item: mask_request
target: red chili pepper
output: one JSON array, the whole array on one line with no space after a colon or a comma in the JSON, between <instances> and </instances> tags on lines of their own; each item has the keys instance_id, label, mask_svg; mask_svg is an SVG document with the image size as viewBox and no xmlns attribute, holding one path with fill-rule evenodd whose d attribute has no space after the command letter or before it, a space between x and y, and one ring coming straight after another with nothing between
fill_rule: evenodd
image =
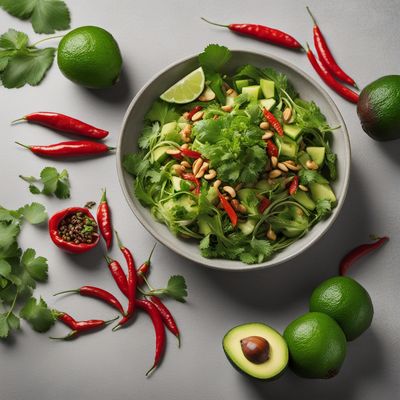
<instances>
[{"instance_id":1,"label":"red chili pepper","mask_svg":"<svg viewBox=\"0 0 400 400\"><path fill-rule=\"evenodd\" d=\"M150 269L151 263L151 258L157 243L155 243L153 247L147 260L142 263L137 270L137 284L138 286L142 286L145 282L144 280L145 278L148 274Z\"/></svg>"},{"instance_id":2,"label":"red chili pepper","mask_svg":"<svg viewBox=\"0 0 400 400\"><path fill-rule=\"evenodd\" d=\"M36 112L27 115L20 119L14 121L12 122L26 121L36 123L63 132L76 134L78 135L96 139L104 139L109 133L107 130L100 129L69 116L53 112Z\"/></svg>"},{"instance_id":3,"label":"red chili pepper","mask_svg":"<svg viewBox=\"0 0 400 400\"><path fill-rule=\"evenodd\" d=\"M337 93L350 102L357 103L359 98L359 95L350 89L346 87L334 79L329 70L317 60L309 47L307 43L307 56L314 69L325 83L330 87Z\"/></svg>"},{"instance_id":4,"label":"red chili pepper","mask_svg":"<svg viewBox=\"0 0 400 400\"><path fill-rule=\"evenodd\" d=\"M218 192L218 196L221 203L225 211L226 211L231 222L234 227L236 226L238 221L238 217L235 211L232 207L231 205L220 192Z\"/></svg>"},{"instance_id":5,"label":"red chili pepper","mask_svg":"<svg viewBox=\"0 0 400 400\"><path fill-rule=\"evenodd\" d=\"M66 336L62 337L50 337L50 339L59 340L67 340L71 339L81 333L87 332L95 329L103 327L115 321L118 317L117 315L117 317L107 321L101 320L95 320L77 321L75 322L75 326Z\"/></svg>"},{"instance_id":6,"label":"red chili pepper","mask_svg":"<svg viewBox=\"0 0 400 400\"><path fill-rule=\"evenodd\" d=\"M196 114L199 110L200 112L203 108L202 106L198 105L194 107L193 108L193 109L188 112L187 120L188 119L190 121L194 114Z\"/></svg>"},{"instance_id":7,"label":"red chili pepper","mask_svg":"<svg viewBox=\"0 0 400 400\"><path fill-rule=\"evenodd\" d=\"M112 241L112 233L111 214L106 195L106 191L104 188L103 194L98 207L97 214L97 220L99 227L101 233L106 243L107 250L111 247Z\"/></svg>"},{"instance_id":8,"label":"red chili pepper","mask_svg":"<svg viewBox=\"0 0 400 400\"><path fill-rule=\"evenodd\" d=\"M64 157L71 157L93 155L104 153L108 152L115 149L114 147L110 147L104 144L91 141L68 141L55 144L47 145L26 145L18 142L14 142L28 149L33 153L42 156L55 157L53 158Z\"/></svg>"},{"instance_id":9,"label":"red chili pepper","mask_svg":"<svg viewBox=\"0 0 400 400\"><path fill-rule=\"evenodd\" d=\"M271 202L267 197L263 196L260 203L258 207L260 214L263 214L266 209L270 206Z\"/></svg>"},{"instance_id":10,"label":"red chili pepper","mask_svg":"<svg viewBox=\"0 0 400 400\"><path fill-rule=\"evenodd\" d=\"M196 159L201 157L201 153L198 152L193 150L187 149L183 148L185 149L181 149L181 154L184 156L191 158Z\"/></svg>"},{"instance_id":11,"label":"red chili pepper","mask_svg":"<svg viewBox=\"0 0 400 400\"><path fill-rule=\"evenodd\" d=\"M271 139L268 139L266 143L267 147L267 154L271 157L278 157L279 155L279 150L277 146L275 144Z\"/></svg>"},{"instance_id":12,"label":"red chili pepper","mask_svg":"<svg viewBox=\"0 0 400 400\"><path fill-rule=\"evenodd\" d=\"M151 296L151 300L154 304L158 310L166 327L170 330L171 333L177 337L178 341L178 347L180 347L180 333L177 325L170 311L163 303L159 298L155 296Z\"/></svg>"},{"instance_id":13,"label":"red chili pepper","mask_svg":"<svg viewBox=\"0 0 400 400\"><path fill-rule=\"evenodd\" d=\"M53 310L52 312L56 319L63 323L73 330L75 330L77 321L71 316L68 314L67 313L56 310Z\"/></svg>"},{"instance_id":14,"label":"red chili pepper","mask_svg":"<svg viewBox=\"0 0 400 400\"><path fill-rule=\"evenodd\" d=\"M60 232L60 224L67 216L72 215L79 213L83 214L96 226L95 220L93 216L87 208L77 207L71 207L60 211L55 214L49 219L48 226L50 237L56 246L62 249L72 253L78 254L83 253L93 248L98 244L99 240L99 234L92 234L92 237L96 239L91 243L83 243L83 242L76 244L75 242L67 241L63 238Z\"/></svg>"},{"instance_id":15,"label":"red chili pepper","mask_svg":"<svg viewBox=\"0 0 400 400\"><path fill-rule=\"evenodd\" d=\"M348 270L353 264L355 262L362 257L379 248L385 243L389 240L389 237L385 236L383 237L377 238L375 242L371 243L365 244L358 246L349 252L341 261L339 267L339 275L346 275Z\"/></svg>"},{"instance_id":16,"label":"red chili pepper","mask_svg":"<svg viewBox=\"0 0 400 400\"><path fill-rule=\"evenodd\" d=\"M148 313L152 321L154 328L156 336L156 348L155 353L154 364L146 374L146 376L150 375L157 367L160 362L165 349L166 338L164 325L160 313L155 305L151 301L147 300L137 299L137 306Z\"/></svg>"},{"instance_id":17,"label":"red chili pepper","mask_svg":"<svg viewBox=\"0 0 400 400\"><path fill-rule=\"evenodd\" d=\"M337 78L348 84L354 86L357 90L358 87L353 79L342 70L337 63L332 54L322 33L315 19L308 6L306 8L314 24L313 30L314 38L314 43L319 59L324 66Z\"/></svg>"},{"instance_id":18,"label":"red chili pepper","mask_svg":"<svg viewBox=\"0 0 400 400\"><path fill-rule=\"evenodd\" d=\"M283 129L281 125L274 115L268 110L265 108L263 108L263 113L265 118L272 126L278 134L279 136L283 136L284 134Z\"/></svg>"},{"instance_id":19,"label":"red chili pepper","mask_svg":"<svg viewBox=\"0 0 400 400\"><path fill-rule=\"evenodd\" d=\"M132 254L121 242L117 232L115 232L120 249L124 256L127 264L128 270L127 282L128 308L126 314L120 321L113 329L114 331L118 329L129 321L135 311L136 299L137 280L137 276L134 259Z\"/></svg>"},{"instance_id":20,"label":"red chili pepper","mask_svg":"<svg viewBox=\"0 0 400 400\"><path fill-rule=\"evenodd\" d=\"M114 260L107 256L105 256L106 261L108 265L110 271L118 287L123 294L127 297L128 297L128 285L126 276L120 264L117 260Z\"/></svg>"},{"instance_id":21,"label":"red chili pepper","mask_svg":"<svg viewBox=\"0 0 400 400\"><path fill-rule=\"evenodd\" d=\"M290 183L289 188L289 194L293 196L297 191L299 184L299 177L296 175L295 175Z\"/></svg>"},{"instance_id":22,"label":"red chili pepper","mask_svg":"<svg viewBox=\"0 0 400 400\"><path fill-rule=\"evenodd\" d=\"M56 293L54 296L63 294L72 293L76 293L81 295L98 299L103 301L107 303L115 308L123 315L125 314L123 307L119 301L114 295L107 291L103 289L97 287L89 286L83 286L79 288L72 290L68 290Z\"/></svg>"},{"instance_id":23,"label":"red chili pepper","mask_svg":"<svg viewBox=\"0 0 400 400\"><path fill-rule=\"evenodd\" d=\"M262 41L269 42L281 46L288 48L297 49L301 48L301 44L294 38L290 35L277 29L271 28L263 25L253 24L233 24L225 25L212 22L204 18L202 18L204 21L213 25L229 28L232 31L249 36L254 37Z\"/></svg>"},{"instance_id":24,"label":"red chili pepper","mask_svg":"<svg viewBox=\"0 0 400 400\"><path fill-rule=\"evenodd\" d=\"M194 193L196 194L198 194L200 193L200 189L201 187L199 179L195 177L196 176L192 173L185 173L181 175L184 180L187 180L195 183L196 187L195 185Z\"/></svg>"}]
</instances>

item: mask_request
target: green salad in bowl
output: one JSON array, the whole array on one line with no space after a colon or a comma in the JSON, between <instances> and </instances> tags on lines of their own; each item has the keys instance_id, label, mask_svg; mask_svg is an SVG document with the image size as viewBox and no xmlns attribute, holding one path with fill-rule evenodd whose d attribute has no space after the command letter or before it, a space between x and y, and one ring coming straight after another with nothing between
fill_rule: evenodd
<instances>
[{"instance_id":1,"label":"green salad in bowl","mask_svg":"<svg viewBox=\"0 0 400 400\"><path fill-rule=\"evenodd\" d=\"M248 63L227 72L224 68L232 53L223 46L210 45L198 57L199 66L159 96L145 113L143 125L137 144L138 151L124 154L122 163L125 171L133 176L133 193L143 206L148 208L153 218L166 226L178 238L196 242L201 256L210 259L236 260L246 264L266 263L279 252L303 238L315 225L329 217L338 202L333 183L337 177L337 158L332 146L335 140L334 131L316 103L302 98L284 73L269 66L261 67Z\"/></svg>"}]
</instances>

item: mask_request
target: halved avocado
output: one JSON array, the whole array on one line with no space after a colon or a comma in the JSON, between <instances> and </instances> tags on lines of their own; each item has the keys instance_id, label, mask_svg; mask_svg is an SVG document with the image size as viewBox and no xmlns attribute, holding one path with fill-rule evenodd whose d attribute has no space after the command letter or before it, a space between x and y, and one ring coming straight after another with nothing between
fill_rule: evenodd
<instances>
[{"instance_id":1,"label":"halved avocado","mask_svg":"<svg viewBox=\"0 0 400 400\"><path fill-rule=\"evenodd\" d=\"M283 373L287 366L288 362L288 348L285 340L276 330L262 323L248 323L231 328L223 338L223 347L225 354L232 365L240 372L257 379L266 380L276 379L279 375ZM246 357L242 349L242 340L253 337L264 338L268 343L269 347L268 352L268 358L262 362L252 362Z\"/></svg>"}]
</instances>

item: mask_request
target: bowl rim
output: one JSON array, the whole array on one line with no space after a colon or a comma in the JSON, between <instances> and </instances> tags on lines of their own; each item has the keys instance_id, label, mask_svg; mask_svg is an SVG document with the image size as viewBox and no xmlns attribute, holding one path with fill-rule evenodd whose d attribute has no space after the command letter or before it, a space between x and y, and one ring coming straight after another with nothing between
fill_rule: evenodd
<instances>
[{"instance_id":1,"label":"bowl rim","mask_svg":"<svg viewBox=\"0 0 400 400\"><path fill-rule=\"evenodd\" d=\"M303 78L314 86L322 95L338 119L344 135L345 153L343 155L345 163L348 166L347 171L343 176L343 191L332 214L329 218L325 227L320 233L303 244L295 254L288 255L274 262L274 259L266 261L262 263L248 265L243 263L241 266L220 266L216 265L219 259L213 259L203 258L204 261L195 261L188 255L179 253L170 244L159 238L157 233L137 211L130 192L125 184L124 171L122 164L122 159L123 155L121 149L123 134L126 128L127 122L133 108L141 96L151 84L169 70L178 65L197 57L199 53L189 55L169 64L160 71L156 73L144 84L131 101L125 113L120 130L117 149L116 158L118 180L130 209L145 229L159 242L177 254L192 262L199 263L211 269L236 272L253 271L270 268L288 262L308 249L316 242L325 235L335 222L342 208L347 195L350 177L351 165L351 149L349 136L346 124L338 107L324 87L312 77L291 62L267 52L261 52L237 48L230 49L231 53L250 53L248 54L269 58L282 64L293 70ZM224 262L232 260L223 259ZM241 262L236 260L231 262Z\"/></svg>"}]
</instances>

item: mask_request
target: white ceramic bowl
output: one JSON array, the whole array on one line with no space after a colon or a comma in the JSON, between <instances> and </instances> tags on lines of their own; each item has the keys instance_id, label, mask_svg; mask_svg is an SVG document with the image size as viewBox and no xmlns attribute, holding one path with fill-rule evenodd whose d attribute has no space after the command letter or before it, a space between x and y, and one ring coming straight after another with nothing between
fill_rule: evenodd
<instances>
[{"instance_id":1,"label":"white ceramic bowl","mask_svg":"<svg viewBox=\"0 0 400 400\"><path fill-rule=\"evenodd\" d=\"M149 209L143 207L135 197L132 189L133 185L133 179L122 167L123 155L137 150L137 141L142 129L144 116L154 101L167 89L181 78L198 67L197 55L190 56L169 66L154 77L141 89L132 101L126 112L120 136L117 154L117 165L119 180L126 199L131 209L142 224L156 239L172 250L186 258L212 268L228 270L251 270L271 267L290 260L308 248L320 238L329 228L337 217L344 202L348 186L350 171L350 144L346 127L343 119L335 104L323 88L313 79L293 65L272 55L239 50L233 50L231 59L226 67L227 73L234 72L240 65L249 64L261 67L271 67L287 75L293 85L303 99L315 101L327 118L329 124L334 127L341 126L334 131L333 149L338 155L338 178L333 186L338 202L330 217L314 226L306 235L287 248L277 254L270 260L260 264L248 265L241 262L219 259L209 259L202 257L198 248L198 243L175 237L166 226L154 220L150 214Z\"/></svg>"}]
</instances>

